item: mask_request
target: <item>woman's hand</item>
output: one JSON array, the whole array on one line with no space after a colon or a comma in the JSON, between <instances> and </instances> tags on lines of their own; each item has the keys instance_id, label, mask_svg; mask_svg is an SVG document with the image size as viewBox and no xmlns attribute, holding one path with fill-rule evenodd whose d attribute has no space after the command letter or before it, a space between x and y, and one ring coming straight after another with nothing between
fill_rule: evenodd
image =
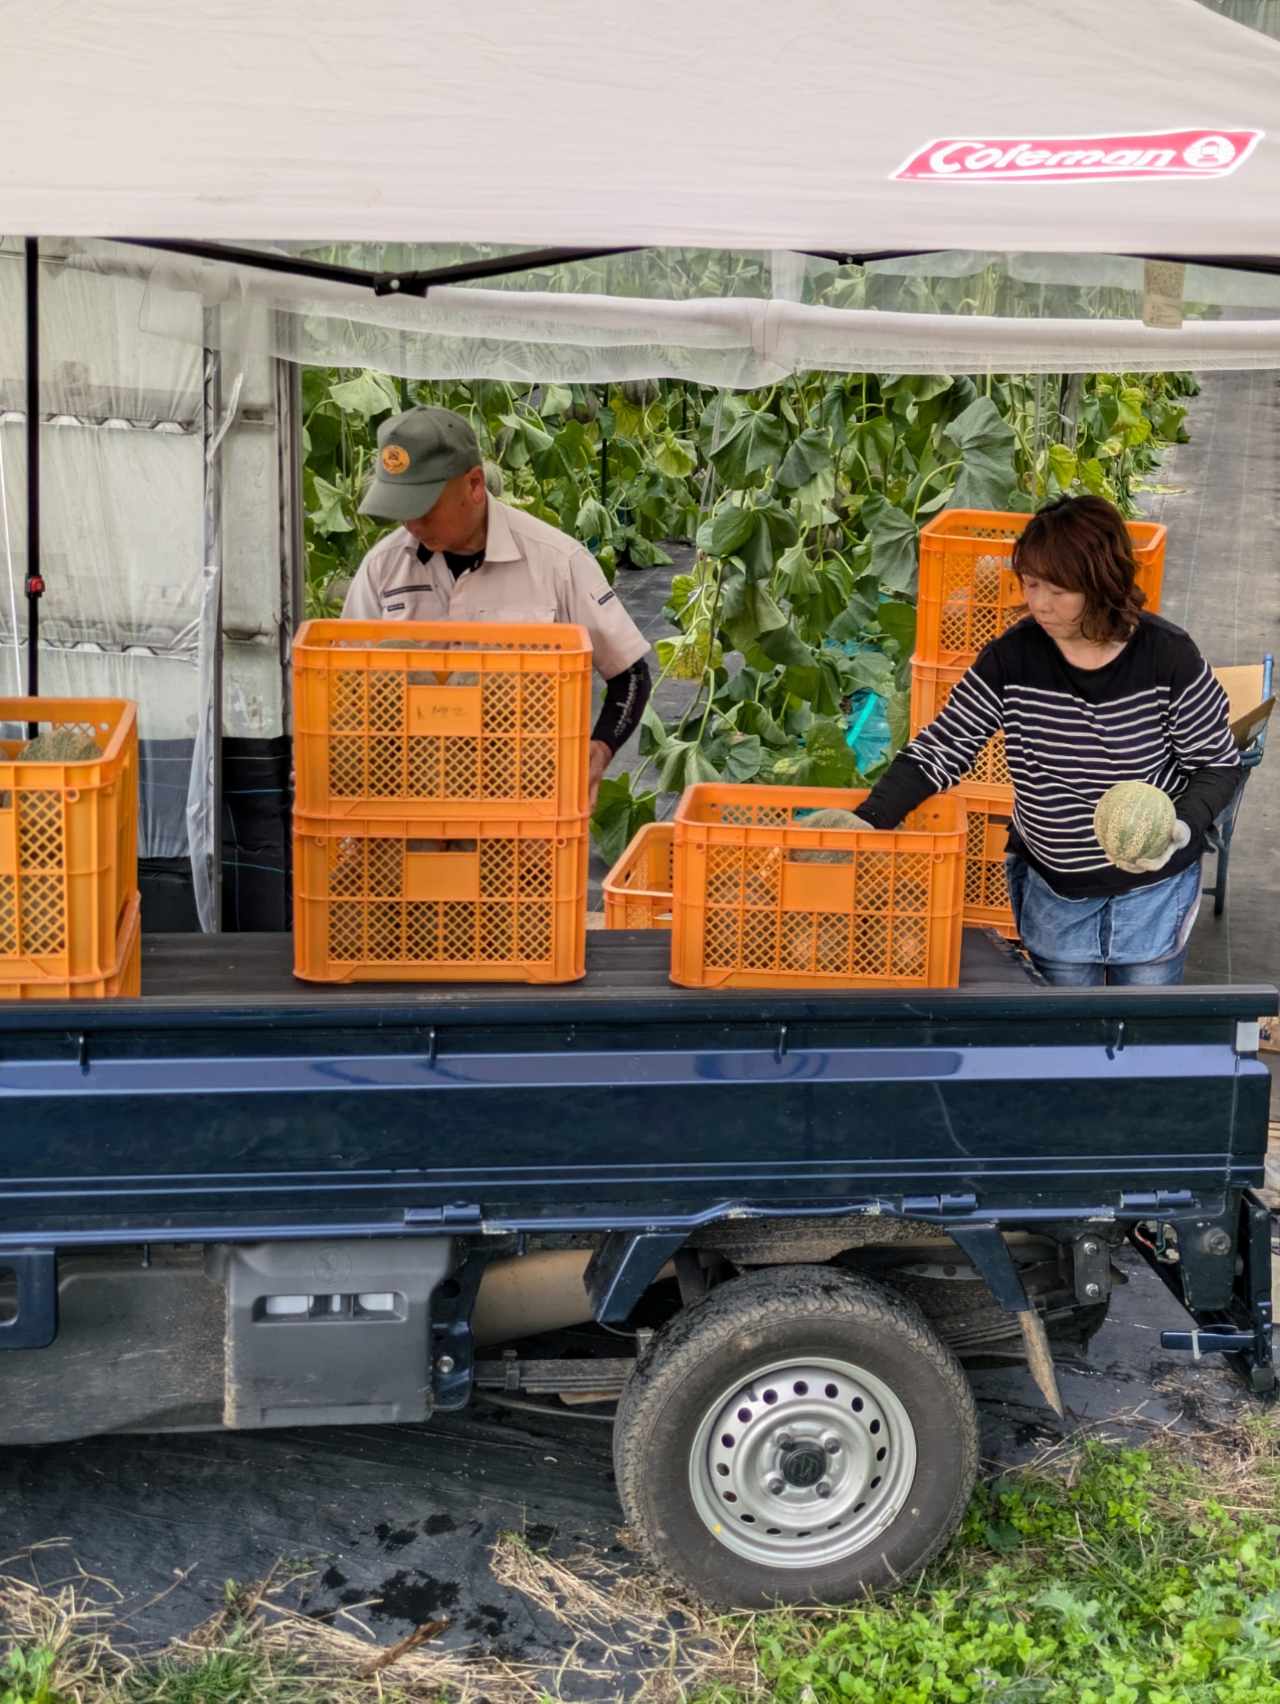
<instances>
[{"instance_id":1,"label":"woman's hand","mask_svg":"<svg viewBox=\"0 0 1280 1704\"><path fill-rule=\"evenodd\" d=\"M1117 867L1133 874L1149 873L1164 868L1175 852L1188 846L1191 836L1190 826L1179 818L1175 823L1174 836L1166 850L1158 857L1133 860L1115 860Z\"/></svg>"}]
</instances>

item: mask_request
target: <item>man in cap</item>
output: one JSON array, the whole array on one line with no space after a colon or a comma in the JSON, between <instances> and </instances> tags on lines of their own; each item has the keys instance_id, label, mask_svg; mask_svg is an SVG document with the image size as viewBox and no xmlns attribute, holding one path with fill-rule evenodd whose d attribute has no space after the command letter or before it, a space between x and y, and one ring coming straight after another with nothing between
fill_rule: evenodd
<instances>
[{"instance_id":1,"label":"man in cap","mask_svg":"<svg viewBox=\"0 0 1280 1704\"><path fill-rule=\"evenodd\" d=\"M590 636L594 667L605 682L604 703L591 738L589 776L592 806L606 765L638 724L652 686L645 655L650 649L589 552L566 534L495 499L486 488L481 452L473 429L460 415L444 409L419 405L386 421L379 430L376 473L360 511L403 524L366 554L345 600L344 617L365 620L556 622L582 625Z\"/></svg>"}]
</instances>

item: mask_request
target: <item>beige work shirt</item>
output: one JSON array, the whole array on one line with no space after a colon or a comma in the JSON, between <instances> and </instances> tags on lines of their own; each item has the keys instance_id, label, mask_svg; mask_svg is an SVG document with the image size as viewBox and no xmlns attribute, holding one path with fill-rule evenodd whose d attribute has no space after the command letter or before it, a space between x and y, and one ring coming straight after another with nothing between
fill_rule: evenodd
<instances>
[{"instance_id":1,"label":"beige work shirt","mask_svg":"<svg viewBox=\"0 0 1280 1704\"><path fill-rule=\"evenodd\" d=\"M650 649L590 552L563 532L489 495L485 557L480 566L454 578L442 553L433 553L424 565L418 558L418 544L405 528L398 528L368 551L348 592L343 612L345 618L368 620L571 623L585 627L591 642L594 668L606 681L624 672Z\"/></svg>"}]
</instances>

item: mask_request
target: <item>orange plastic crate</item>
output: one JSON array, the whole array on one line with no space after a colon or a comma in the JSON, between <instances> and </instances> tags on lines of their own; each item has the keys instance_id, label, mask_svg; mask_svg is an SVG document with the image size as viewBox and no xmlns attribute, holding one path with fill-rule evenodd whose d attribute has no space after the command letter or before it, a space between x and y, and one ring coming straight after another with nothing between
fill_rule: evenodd
<instances>
[{"instance_id":1,"label":"orange plastic crate","mask_svg":"<svg viewBox=\"0 0 1280 1704\"><path fill-rule=\"evenodd\" d=\"M913 736L935 719L943 710L954 687L966 671L965 667L928 664L913 658L910 715L910 728ZM961 780L961 788L980 787L988 799L1012 807L1013 786L1007 763L1004 733L997 732L979 754L974 766Z\"/></svg>"},{"instance_id":2,"label":"orange plastic crate","mask_svg":"<svg viewBox=\"0 0 1280 1704\"><path fill-rule=\"evenodd\" d=\"M963 804L953 793L932 797L892 832L805 829L798 824L806 812L829 807L856 810L866 790L701 784L686 790L675 816L672 980L683 986L769 988L956 987L959 973L963 863L967 829ZM797 852L831 852L845 861L818 863L797 858Z\"/></svg>"},{"instance_id":3,"label":"orange plastic crate","mask_svg":"<svg viewBox=\"0 0 1280 1704\"><path fill-rule=\"evenodd\" d=\"M70 999L137 996L141 993L141 951L140 896L136 891L126 902L117 934L113 967L103 974L72 977L60 980L42 978L34 981L0 979L0 999Z\"/></svg>"},{"instance_id":4,"label":"orange plastic crate","mask_svg":"<svg viewBox=\"0 0 1280 1704\"><path fill-rule=\"evenodd\" d=\"M482 806L486 817L561 817L586 815L591 696L591 646L584 628L552 624L369 622L322 620L303 624L293 644L295 791L300 810L334 816L432 816Z\"/></svg>"},{"instance_id":5,"label":"orange plastic crate","mask_svg":"<svg viewBox=\"0 0 1280 1704\"><path fill-rule=\"evenodd\" d=\"M118 937L124 910L137 891L137 708L131 701L114 699L0 698L0 724L7 725L11 737L0 740L0 986L22 988L24 998L46 983L54 996L65 997L69 986L105 983L117 974ZM100 758L77 763L16 761L32 722L43 732L70 725L92 736L102 749Z\"/></svg>"},{"instance_id":6,"label":"orange plastic crate","mask_svg":"<svg viewBox=\"0 0 1280 1704\"><path fill-rule=\"evenodd\" d=\"M956 790L965 808L968 825L964 866L963 921L965 925L994 928L1007 939L1017 939L1017 932L1010 904L1005 873L1007 832L1011 821L1011 805L996 804L962 786Z\"/></svg>"},{"instance_id":7,"label":"orange plastic crate","mask_svg":"<svg viewBox=\"0 0 1280 1704\"><path fill-rule=\"evenodd\" d=\"M576 980L584 974L588 839L585 819L554 823L445 818L434 821L310 818L294 813L295 975L312 981L508 981L558 983Z\"/></svg>"},{"instance_id":8,"label":"orange plastic crate","mask_svg":"<svg viewBox=\"0 0 1280 1704\"><path fill-rule=\"evenodd\" d=\"M653 822L641 828L604 880L603 887L605 929L671 929L673 909L673 857L674 825L670 822Z\"/></svg>"},{"instance_id":9,"label":"orange plastic crate","mask_svg":"<svg viewBox=\"0 0 1280 1704\"><path fill-rule=\"evenodd\" d=\"M1014 542L1032 518L1027 514L958 510L945 510L921 529L916 655L925 662L967 667L982 647L1013 624L1024 601L1018 580L1008 565ZM1148 610L1158 612L1167 529L1152 522L1127 522L1138 566L1137 583L1146 594Z\"/></svg>"}]
</instances>

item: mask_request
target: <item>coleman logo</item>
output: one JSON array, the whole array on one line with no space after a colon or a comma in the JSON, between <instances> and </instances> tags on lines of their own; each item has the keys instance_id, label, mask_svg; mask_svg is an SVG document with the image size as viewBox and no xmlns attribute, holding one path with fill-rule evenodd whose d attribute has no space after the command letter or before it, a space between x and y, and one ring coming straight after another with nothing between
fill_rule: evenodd
<instances>
[{"instance_id":1,"label":"coleman logo","mask_svg":"<svg viewBox=\"0 0 1280 1704\"><path fill-rule=\"evenodd\" d=\"M1265 133L1254 130L1232 131L1189 130L1163 133L1065 138L946 138L929 143L890 176L895 179L967 181L1070 181L1123 179L1222 177L1243 163Z\"/></svg>"}]
</instances>

